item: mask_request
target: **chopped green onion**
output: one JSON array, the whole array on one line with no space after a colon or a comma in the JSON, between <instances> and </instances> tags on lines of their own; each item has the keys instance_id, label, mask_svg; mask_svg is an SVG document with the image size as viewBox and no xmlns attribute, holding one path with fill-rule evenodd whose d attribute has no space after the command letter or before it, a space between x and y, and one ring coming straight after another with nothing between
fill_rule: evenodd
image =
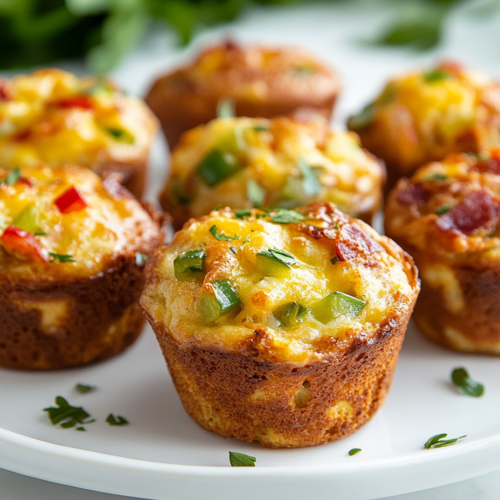
<instances>
[{"instance_id":1,"label":"chopped green onion","mask_svg":"<svg viewBox=\"0 0 500 500\"><path fill-rule=\"evenodd\" d=\"M441 207L435 211L435 214L439 216L443 215L449 211L451 207L447 205L446 205L442 207Z\"/></svg>"},{"instance_id":2,"label":"chopped green onion","mask_svg":"<svg viewBox=\"0 0 500 500\"><path fill-rule=\"evenodd\" d=\"M15 167L8 175L6 178L1 181L0 180L0 185L4 184L11 185L15 184L20 178L21 177L21 173L19 167Z\"/></svg>"},{"instance_id":3,"label":"chopped green onion","mask_svg":"<svg viewBox=\"0 0 500 500\"><path fill-rule=\"evenodd\" d=\"M212 323L225 314L226 314L238 307L241 301L239 296L232 286L230 282L226 280L221 280L211 283L212 293L207 290L204 290L201 295L198 306L201 314L207 323Z\"/></svg>"},{"instance_id":4,"label":"chopped green onion","mask_svg":"<svg viewBox=\"0 0 500 500\"><path fill-rule=\"evenodd\" d=\"M238 171L240 167L236 161L235 157L229 153L225 153L217 149L215 149L205 157L197 167L197 171L201 178L210 188L215 186L226 178Z\"/></svg>"},{"instance_id":5,"label":"chopped green onion","mask_svg":"<svg viewBox=\"0 0 500 500\"><path fill-rule=\"evenodd\" d=\"M33 206L28 206L13 220L12 225L20 229L34 234L43 232L40 227L39 222L39 211Z\"/></svg>"},{"instance_id":6,"label":"chopped green onion","mask_svg":"<svg viewBox=\"0 0 500 500\"><path fill-rule=\"evenodd\" d=\"M58 261L61 263L75 263L74 257L72 255L66 254L58 254L53 252L49 252L49 256L51 257L50 263L52 263L56 261Z\"/></svg>"},{"instance_id":7,"label":"chopped green onion","mask_svg":"<svg viewBox=\"0 0 500 500\"><path fill-rule=\"evenodd\" d=\"M134 143L134 137L131 133L126 130L118 128L107 128L106 131L118 141L128 144L130 144Z\"/></svg>"},{"instance_id":8,"label":"chopped green onion","mask_svg":"<svg viewBox=\"0 0 500 500\"><path fill-rule=\"evenodd\" d=\"M366 305L366 302L341 292L334 292L321 300L313 306L312 311L315 318L322 323L326 324L336 318L342 316L346 316L350 318L354 318L358 316Z\"/></svg>"},{"instance_id":9,"label":"chopped green onion","mask_svg":"<svg viewBox=\"0 0 500 500\"><path fill-rule=\"evenodd\" d=\"M352 449L348 452L349 456L352 456L362 451L362 450L358 448L354 448Z\"/></svg>"},{"instance_id":10,"label":"chopped green onion","mask_svg":"<svg viewBox=\"0 0 500 500\"><path fill-rule=\"evenodd\" d=\"M127 425L129 424L128 420L121 416L119 416L115 417L113 414L109 414L107 418L106 417L106 422L111 426L122 426Z\"/></svg>"},{"instance_id":11,"label":"chopped green onion","mask_svg":"<svg viewBox=\"0 0 500 500\"><path fill-rule=\"evenodd\" d=\"M423 78L426 83L432 83L442 81L447 79L450 77L450 73L442 70L440 69L435 69L427 72L423 74Z\"/></svg>"},{"instance_id":12,"label":"chopped green onion","mask_svg":"<svg viewBox=\"0 0 500 500\"><path fill-rule=\"evenodd\" d=\"M230 463L232 467L243 467L241 466L255 467L256 458L245 454L229 451L229 457Z\"/></svg>"},{"instance_id":13,"label":"chopped green onion","mask_svg":"<svg viewBox=\"0 0 500 500\"><path fill-rule=\"evenodd\" d=\"M281 305L272 313L275 317L280 323L286 327L293 327L303 322L307 313L307 308L300 304L296 302L292 302Z\"/></svg>"},{"instance_id":14,"label":"chopped green onion","mask_svg":"<svg viewBox=\"0 0 500 500\"><path fill-rule=\"evenodd\" d=\"M265 192L263 188L253 179L249 179L247 182L247 199L252 203L254 207L258 207L263 205L265 200Z\"/></svg>"},{"instance_id":15,"label":"chopped green onion","mask_svg":"<svg viewBox=\"0 0 500 500\"><path fill-rule=\"evenodd\" d=\"M351 116L348 121L348 128L352 130L356 131L364 129L373 123L376 115L376 106L373 102L364 107L362 111L356 115Z\"/></svg>"},{"instance_id":16,"label":"chopped green onion","mask_svg":"<svg viewBox=\"0 0 500 500\"><path fill-rule=\"evenodd\" d=\"M296 223L300 222L306 218L303 215L295 211L291 210L283 209L279 209L277 214L271 218L271 222L283 224Z\"/></svg>"},{"instance_id":17,"label":"chopped green onion","mask_svg":"<svg viewBox=\"0 0 500 500\"><path fill-rule=\"evenodd\" d=\"M267 131L269 130L269 128L265 126L259 125L255 125L257 126L252 127L254 131L258 132Z\"/></svg>"},{"instance_id":18,"label":"chopped green onion","mask_svg":"<svg viewBox=\"0 0 500 500\"><path fill-rule=\"evenodd\" d=\"M440 173L436 172L425 178L425 181L443 180L447 180L449 178L447 175Z\"/></svg>"},{"instance_id":19,"label":"chopped green onion","mask_svg":"<svg viewBox=\"0 0 500 500\"><path fill-rule=\"evenodd\" d=\"M303 158L299 158L298 165L300 171L302 175L302 188L304 192L307 196L316 196L321 192L321 187L316 173Z\"/></svg>"},{"instance_id":20,"label":"chopped green onion","mask_svg":"<svg viewBox=\"0 0 500 500\"><path fill-rule=\"evenodd\" d=\"M469 375L465 368L457 368L453 370L451 377L454 384L461 392L469 396L476 397L481 397L484 393L484 385L480 383L473 380Z\"/></svg>"},{"instance_id":21,"label":"chopped green onion","mask_svg":"<svg viewBox=\"0 0 500 500\"><path fill-rule=\"evenodd\" d=\"M269 250L264 250L256 254L256 262L257 268L263 275L278 278L285 278L290 276L290 267L298 263L297 259L291 254L283 250L272 248L267 249Z\"/></svg>"},{"instance_id":22,"label":"chopped green onion","mask_svg":"<svg viewBox=\"0 0 500 500\"><path fill-rule=\"evenodd\" d=\"M243 209L239 210L233 211L237 219L243 220L246 217L250 217L252 214L252 210L248 209Z\"/></svg>"},{"instance_id":23,"label":"chopped green onion","mask_svg":"<svg viewBox=\"0 0 500 500\"><path fill-rule=\"evenodd\" d=\"M197 281L203 278L205 271L205 261L206 255L203 249L197 249L191 251L185 252L179 255L174 261L174 271L176 278L180 281Z\"/></svg>"},{"instance_id":24,"label":"chopped green onion","mask_svg":"<svg viewBox=\"0 0 500 500\"><path fill-rule=\"evenodd\" d=\"M87 385L88 384L83 384L77 383L79 384L76 384L75 388L79 393L84 394L94 391L96 388L95 386Z\"/></svg>"},{"instance_id":25,"label":"chopped green onion","mask_svg":"<svg viewBox=\"0 0 500 500\"><path fill-rule=\"evenodd\" d=\"M232 236L228 236L223 233L218 233L218 231L216 225L212 225L209 230L212 235L219 241L230 241L239 239L239 235Z\"/></svg>"}]
</instances>

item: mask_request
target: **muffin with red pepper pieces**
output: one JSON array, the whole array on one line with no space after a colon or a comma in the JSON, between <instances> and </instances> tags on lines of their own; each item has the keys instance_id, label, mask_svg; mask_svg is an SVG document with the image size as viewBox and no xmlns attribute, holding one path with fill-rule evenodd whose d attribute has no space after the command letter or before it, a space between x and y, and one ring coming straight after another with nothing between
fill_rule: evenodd
<instances>
[{"instance_id":1,"label":"muffin with red pepper pieces","mask_svg":"<svg viewBox=\"0 0 500 500\"><path fill-rule=\"evenodd\" d=\"M370 222L380 205L385 174L384 166L374 157L360 147L358 137L352 132L331 131L326 120L320 119L302 121L297 119L283 117L274 119L230 118L219 118L188 132L173 151L171 159L171 176L161 198L162 205L173 217L175 226L179 228L190 218L207 214L218 204L235 208L251 208L261 206L291 208L322 200L334 202L342 211Z\"/></svg>"},{"instance_id":2,"label":"muffin with red pepper pieces","mask_svg":"<svg viewBox=\"0 0 500 500\"><path fill-rule=\"evenodd\" d=\"M317 445L345 437L367 422L381 406L388 392L407 324L419 290L417 271L410 257L393 242L362 222L340 212L333 204L325 202L294 210L223 209L192 221L176 234L171 244L156 250L148 261L145 286L141 304L157 336L175 385L186 410L200 426L226 437L258 442L267 447L300 447Z\"/></svg>"},{"instance_id":3,"label":"muffin with red pepper pieces","mask_svg":"<svg viewBox=\"0 0 500 500\"><path fill-rule=\"evenodd\" d=\"M150 146L158 127L155 117L143 102L120 91L109 81L92 78L80 78L70 73L56 69L46 69L25 75L18 75L10 80L0 78L0 165L5 169L35 166L41 161L51 165L74 163L90 168L100 174L111 172L119 173L125 186L139 198L143 191Z\"/></svg>"},{"instance_id":4,"label":"muffin with red pepper pieces","mask_svg":"<svg viewBox=\"0 0 500 500\"><path fill-rule=\"evenodd\" d=\"M231 99L237 116L260 117L270 118L299 112L314 113L330 119L333 107L340 88L339 78L334 72L308 53L292 48L275 48L256 46L242 46L233 42L227 42L205 49L194 62L161 77L154 83L145 100L159 119L170 147L174 147L184 132L215 118L220 100Z\"/></svg>"},{"instance_id":5,"label":"muffin with red pepper pieces","mask_svg":"<svg viewBox=\"0 0 500 500\"><path fill-rule=\"evenodd\" d=\"M402 179L390 194L386 209L386 232L414 257L422 278L422 292L416 305L414 318L421 331L430 339L452 350L500 355L500 251L500 150L496 149L476 155L468 154L451 154L441 162L431 163L419 169L410 180Z\"/></svg>"},{"instance_id":6,"label":"muffin with red pepper pieces","mask_svg":"<svg viewBox=\"0 0 500 500\"><path fill-rule=\"evenodd\" d=\"M40 164L36 167L10 171L0 170L0 316L2 320L0 331L0 367L45 370L77 366L108 358L132 344L142 330L145 321L138 302L143 286L143 264L149 253L164 240L158 223L112 176L103 181L89 169L72 165L55 167Z\"/></svg>"},{"instance_id":7,"label":"muffin with red pepper pieces","mask_svg":"<svg viewBox=\"0 0 500 500\"><path fill-rule=\"evenodd\" d=\"M389 81L380 95L359 114L350 118L348 127L360 134L362 145L386 162L388 173L388 188L392 188L399 177L411 175L418 167L429 161L440 160L450 153L475 152L500 145L500 84L482 74L466 69L459 64L447 62L427 71L414 71Z\"/></svg>"}]
</instances>

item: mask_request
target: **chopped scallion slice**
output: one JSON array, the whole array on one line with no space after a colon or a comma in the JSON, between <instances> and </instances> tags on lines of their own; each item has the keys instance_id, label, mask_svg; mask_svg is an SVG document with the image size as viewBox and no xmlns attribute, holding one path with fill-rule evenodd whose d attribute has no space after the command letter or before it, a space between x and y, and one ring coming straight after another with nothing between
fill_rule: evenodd
<instances>
[{"instance_id":1,"label":"chopped scallion slice","mask_svg":"<svg viewBox=\"0 0 500 500\"><path fill-rule=\"evenodd\" d=\"M203 278L205 271L204 260L205 262L206 255L203 249L197 249L180 254L174 261L174 270L176 278L180 281L196 281Z\"/></svg>"},{"instance_id":2,"label":"chopped scallion slice","mask_svg":"<svg viewBox=\"0 0 500 500\"><path fill-rule=\"evenodd\" d=\"M263 188L253 179L249 179L247 182L247 199L252 203L254 207L258 207L263 205L265 200L265 192Z\"/></svg>"},{"instance_id":3,"label":"chopped scallion slice","mask_svg":"<svg viewBox=\"0 0 500 500\"><path fill-rule=\"evenodd\" d=\"M484 385L480 383L473 380L469 375L465 368L457 368L453 370L451 377L454 384L461 392L469 396L476 397L481 397L484 393Z\"/></svg>"},{"instance_id":4,"label":"chopped scallion slice","mask_svg":"<svg viewBox=\"0 0 500 500\"><path fill-rule=\"evenodd\" d=\"M277 308L273 313L275 317L280 323L286 327L293 327L303 322L306 316L307 312L307 308L300 304L296 302L291 302L282 305Z\"/></svg>"},{"instance_id":5,"label":"chopped scallion slice","mask_svg":"<svg viewBox=\"0 0 500 500\"><path fill-rule=\"evenodd\" d=\"M207 323L212 323L221 317L239 306L241 299L228 280L219 280L219 281L211 283L212 294L209 290L204 290L200 297L198 306L201 314L206 322Z\"/></svg>"},{"instance_id":6,"label":"chopped scallion slice","mask_svg":"<svg viewBox=\"0 0 500 500\"><path fill-rule=\"evenodd\" d=\"M310 196L317 196L321 190L321 186L318 180L316 173L303 158L299 158L298 165L300 171L302 175L302 188L305 195Z\"/></svg>"},{"instance_id":7,"label":"chopped scallion slice","mask_svg":"<svg viewBox=\"0 0 500 500\"><path fill-rule=\"evenodd\" d=\"M326 324L338 317L342 316L346 316L350 318L354 318L358 316L366 305L366 302L344 293L340 292L334 292L321 300L312 307L312 311L315 318L322 323Z\"/></svg>"},{"instance_id":8,"label":"chopped scallion slice","mask_svg":"<svg viewBox=\"0 0 500 500\"><path fill-rule=\"evenodd\" d=\"M219 241L230 241L239 239L239 235L232 236L228 236L221 232L220 234L218 231L216 225L212 225L209 230L212 235Z\"/></svg>"},{"instance_id":9,"label":"chopped scallion slice","mask_svg":"<svg viewBox=\"0 0 500 500\"><path fill-rule=\"evenodd\" d=\"M277 278L285 278L290 276L290 267L298 263L297 259L291 254L283 250L272 248L267 249L269 250L264 250L256 254L256 264L259 271L266 276L269 276Z\"/></svg>"},{"instance_id":10,"label":"chopped scallion slice","mask_svg":"<svg viewBox=\"0 0 500 500\"><path fill-rule=\"evenodd\" d=\"M206 156L197 167L197 171L201 178L210 188L215 186L226 178L238 171L240 168L234 156L228 153L225 153L217 149L215 149Z\"/></svg>"}]
</instances>

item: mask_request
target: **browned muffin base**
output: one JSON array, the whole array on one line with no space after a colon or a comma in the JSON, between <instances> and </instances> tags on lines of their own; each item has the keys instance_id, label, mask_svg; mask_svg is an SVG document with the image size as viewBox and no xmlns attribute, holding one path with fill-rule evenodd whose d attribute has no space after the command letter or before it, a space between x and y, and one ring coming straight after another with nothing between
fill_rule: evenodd
<instances>
[{"instance_id":1,"label":"browned muffin base","mask_svg":"<svg viewBox=\"0 0 500 500\"><path fill-rule=\"evenodd\" d=\"M120 352L133 343L142 331L145 320L138 304L144 281L142 268L130 259L123 260L114 269L92 279L47 287L36 287L36 284L24 285L7 282L0 284L0 316L2 323L0 330L0 366L8 368L41 370L58 369L78 366L106 359Z\"/></svg>"},{"instance_id":2,"label":"browned muffin base","mask_svg":"<svg viewBox=\"0 0 500 500\"><path fill-rule=\"evenodd\" d=\"M259 359L259 350L251 347L259 341L259 331L254 332L255 337L239 355L215 349L205 349L190 343L179 345L163 327L149 318L164 354L171 375L186 411L202 427L226 438L235 438L247 441L257 441L265 447L276 448L293 448L319 445L346 437L370 420L383 403L388 393L410 314L398 322L392 319L372 341L354 339L321 362L314 362L301 367L286 363L275 363Z\"/></svg>"},{"instance_id":3,"label":"browned muffin base","mask_svg":"<svg viewBox=\"0 0 500 500\"><path fill-rule=\"evenodd\" d=\"M145 157L127 162L117 162L101 165L94 165L93 170L102 177L105 177L111 174L129 191L138 199L141 199L144 193L148 166L148 158L146 155Z\"/></svg>"},{"instance_id":4,"label":"browned muffin base","mask_svg":"<svg viewBox=\"0 0 500 500\"><path fill-rule=\"evenodd\" d=\"M452 311L446 306L445 289L441 286L431 286L425 277L425 263L417 256L416 261L418 266L420 260L422 267L422 289L416 305L413 318L421 331L431 340L449 349L467 352L500 355L500 269L489 269L479 270L471 268L451 268L460 287L464 305L459 311Z\"/></svg>"}]
</instances>

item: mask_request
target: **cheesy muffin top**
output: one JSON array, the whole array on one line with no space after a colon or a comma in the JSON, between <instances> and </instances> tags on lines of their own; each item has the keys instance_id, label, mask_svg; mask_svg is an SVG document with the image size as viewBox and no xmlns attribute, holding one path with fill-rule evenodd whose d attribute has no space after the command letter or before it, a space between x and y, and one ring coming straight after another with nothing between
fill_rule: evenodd
<instances>
[{"instance_id":1,"label":"cheesy muffin top","mask_svg":"<svg viewBox=\"0 0 500 500\"><path fill-rule=\"evenodd\" d=\"M330 130L326 121L322 120L301 121L290 118L263 119L241 118L220 118L187 132L173 152L171 160L171 176L162 196L162 205L171 213L178 224L182 224L190 217L197 217L206 214L218 204L236 208L250 208L264 206L291 208L321 200L334 202L341 210L351 215L369 219L379 206L385 174L383 167L376 159L360 147L357 134Z\"/></svg>"},{"instance_id":2,"label":"cheesy muffin top","mask_svg":"<svg viewBox=\"0 0 500 500\"><path fill-rule=\"evenodd\" d=\"M264 101L272 97L279 101L286 97L281 94L285 91L290 100L297 94L303 96L314 89L315 96L307 96L312 100L321 101L332 93L332 88L337 92L339 85L338 80L331 70L306 52L292 48L274 48L258 46L242 46L234 42L231 41L210 47L203 51L193 63L165 77L163 83L173 91L183 92L187 89L209 95L223 96L237 100Z\"/></svg>"},{"instance_id":3,"label":"cheesy muffin top","mask_svg":"<svg viewBox=\"0 0 500 500\"><path fill-rule=\"evenodd\" d=\"M145 258L141 252L148 252L162 241L159 225L135 199L111 177L103 181L94 173L86 168L70 165L55 167L40 164L27 169L0 170L0 279L22 282L34 281L51 283L91 277L110 269L124 256L132 256L142 263Z\"/></svg>"},{"instance_id":4,"label":"cheesy muffin top","mask_svg":"<svg viewBox=\"0 0 500 500\"><path fill-rule=\"evenodd\" d=\"M109 81L95 78L80 78L70 73L56 69L46 69L25 75L18 75L10 80L0 79L0 165L5 169L37 165L40 160L51 165L66 163L75 163L96 169L111 162L127 162L136 158L148 147L152 135L157 129L156 119L143 102L136 98L126 95Z\"/></svg>"},{"instance_id":5,"label":"cheesy muffin top","mask_svg":"<svg viewBox=\"0 0 500 500\"><path fill-rule=\"evenodd\" d=\"M418 169L411 179L401 179L390 195L386 208L386 230L388 234L402 244L411 253L412 249L422 252L431 259L433 255L470 266L492 264L500 260L500 148L477 154L450 154L440 162L432 162Z\"/></svg>"},{"instance_id":6,"label":"cheesy muffin top","mask_svg":"<svg viewBox=\"0 0 500 500\"><path fill-rule=\"evenodd\" d=\"M344 214L329 203L317 203L296 211L284 209L269 210L247 209L233 211L227 207L193 221L176 234L172 243L157 250L148 261L146 287L140 302L150 318L168 331L180 343L193 341L204 347L212 347L234 352L250 349L269 361L284 361L300 364L332 354L338 346L355 338L373 339L412 307L418 291L417 271L410 258L388 238L379 235L367 225Z\"/></svg>"},{"instance_id":7,"label":"cheesy muffin top","mask_svg":"<svg viewBox=\"0 0 500 500\"><path fill-rule=\"evenodd\" d=\"M417 167L428 161L442 159L447 153L458 152L476 151L500 144L500 84L482 74L468 70L455 63L442 63L433 69L425 71L414 71L389 81L380 95L359 114L350 118L348 124L349 128L360 133L363 144L376 154L389 162L397 163L402 171L409 173Z\"/></svg>"}]
</instances>

